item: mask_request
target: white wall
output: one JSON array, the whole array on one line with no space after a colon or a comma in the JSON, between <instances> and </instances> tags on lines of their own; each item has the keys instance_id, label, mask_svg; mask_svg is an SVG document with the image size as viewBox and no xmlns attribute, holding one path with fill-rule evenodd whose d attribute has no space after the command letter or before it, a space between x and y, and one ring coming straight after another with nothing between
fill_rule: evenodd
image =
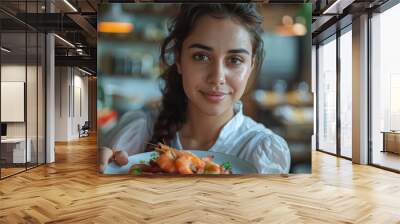
<instances>
[{"instance_id":1,"label":"white wall","mask_svg":"<svg viewBox=\"0 0 400 224\"><path fill-rule=\"evenodd\" d=\"M68 67L56 67L55 70L55 141L67 141L68 139L68 109L69 105L68 104L69 97L68 94L68 87L70 83L68 73Z\"/></svg>"},{"instance_id":2,"label":"white wall","mask_svg":"<svg viewBox=\"0 0 400 224\"><path fill-rule=\"evenodd\" d=\"M57 141L68 141L79 138L78 128L78 124L83 125L88 119L88 78L81 72L78 69L70 67L56 67L56 78L55 109L56 128L55 139ZM82 111L80 111L80 105Z\"/></svg>"},{"instance_id":3,"label":"white wall","mask_svg":"<svg viewBox=\"0 0 400 224\"><path fill-rule=\"evenodd\" d=\"M13 82L17 81L26 83L26 104L22 109L24 114L26 110L27 120L23 122L7 122L7 138L25 138L25 134L29 140L32 153L32 161L36 163L36 158L39 158L39 163L44 163L44 144L45 146L44 137L44 127L45 123L43 109L44 111L44 99L43 78L42 67L30 66L25 67L25 64L5 64L1 66L1 82L6 81ZM10 110L10 108L1 108L1 110ZM6 95L1 97L7 97ZM39 156L36 156L38 152ZM27 81L25 80L27 76Z\"/></svg>"},{"instance_id":4,"label":"white wall","mask_svg":"<svg viewBox=\"0 0 400 224\"><path fill-rule=\"evenodd\" d=\"M28 126L28 137L30 137L29 134L35 132L35 138L36 136L36 122L37 118L36 111L37 101L36 96L36 81L30 77L31 73L36 75L36 66L27 66L28 78L27 98L27 102L29 109L27 114ZM1 81L10 82L16 81L21 82L26 82L25 78L26 74L25 65L10 64L8 65L1 65ZM25 122L11 122L7 124L7 137L25 137ZM1 110L7 110L7 108L1 108ZM29 129L32 128L32 131Z\"/></svg>"},{"instance_id":5,"label":"white wall","mask_svg":"<svg viewBox=\"0 0 400 224\"><path fill-rule=\"evenodd\" d=\"M75 106L74 109L75 113L73 113L74 117L72 127L73 127L72 131L72 135L78 137L78 130L77 128L78 124L83 125L85 121L88 121L88 104L89 106L88 99L88 77L86 76L80 76L84 74L80 72L76 75L77 70L75 70L74 81L75 90L74 93Z\"/></svg>"},{"instance_id":6,"label":"white wall","mask_svg":"<svg viewBox=\"0 0 400 224\"><path fill-rule=\"evenodd\" d=\"M21 82L25 82L25 75L26 73L25 68L26 70L25 65L2 65L1 68L1 81L4 82L14 82L16 81ZM25 127L24 122L18 122L14 123L8 123L7 126L7 133L8 137L25 137ZM28 67L28 71L32 69L32 67ZM1 108L1 110L7 110L7 108Z\"/></svg>"},{"instance_id":7,"label":"white wall","mask_svg":"<svg viewBox=\"0 0 400 224\"><path fill-rule=\"evenodd\" d=\"M25 82L25 76L26 72L25 69L25 65L2 65L1 68L1 81L18 81ZM25 123L23 122L19 122L15 123L7 123L7 137L25 137ZM6 110L6 108L1 108L1 110Z\"/></svg>"}]
</instances>

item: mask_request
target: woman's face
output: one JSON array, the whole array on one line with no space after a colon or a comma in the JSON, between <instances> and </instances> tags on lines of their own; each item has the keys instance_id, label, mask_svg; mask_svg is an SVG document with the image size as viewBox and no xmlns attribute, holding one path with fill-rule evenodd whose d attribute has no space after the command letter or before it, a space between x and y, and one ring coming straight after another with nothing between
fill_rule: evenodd
<instances>
[{"instance_id":1,"label":"woman's face","mask_svg":"<svg viewBox=\"0 0 400 224\"><path fill-rule=\"evenodd\" d=\"M193 30L183 43L182 49L177 63L178 71L182 76L184 90L188 98L189 107L195 108L205 114L210 115L220 115L233 108L233 103L241 98L245 89L248 79L253 68L251 35L241 24L229 17L221 19L214 18L210 16L202 16L197 22Z\"/></svg>"}]
</instances>

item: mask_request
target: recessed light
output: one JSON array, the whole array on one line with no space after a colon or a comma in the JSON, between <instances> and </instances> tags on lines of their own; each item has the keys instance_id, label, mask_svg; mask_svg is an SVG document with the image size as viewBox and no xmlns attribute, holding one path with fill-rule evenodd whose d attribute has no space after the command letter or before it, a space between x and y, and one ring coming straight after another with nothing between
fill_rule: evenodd
<instances>
[{"instance_id":1,"label":"recessed light","mask_svg":"<svg viewBox=\"0 0 400 224\"><path fill-rule=\"evenodd\" d=\"M64 1L74 12L78 12L78 10L69 2L67 1L69 0L64 0Z\"/></svg>"},{"instance_id":2,"label":"recessed light","mask_svg":"<svg viewBox=\"0 0 400 224\"><path fill-rule=\"evenodd\" d=\"M56 34L53 35L68 45L74 48L75 48L75 45L74 45L65 39L60 36Z\"/></svg>"},{"instance_id":3,"label":"recessed light","mask_svg":"<svg viewBox=\"0 0 400 224\"><path fill-rule=\"evenodd\" d=\"M79 70L84 73L90 76L93 75L87 71L82 69L78 67L78 71Z\"/></svg>"},{"instance_id":4,"label":"recessed light","mask_svg":"<svg viewBox=\"0 0 400 224\"><path fill-rule=\"evenodd\" d=\"M7 53L10 53L12 51L4 47L1 47L1 51L3 51Z\"/></svg>"}]
</instances>

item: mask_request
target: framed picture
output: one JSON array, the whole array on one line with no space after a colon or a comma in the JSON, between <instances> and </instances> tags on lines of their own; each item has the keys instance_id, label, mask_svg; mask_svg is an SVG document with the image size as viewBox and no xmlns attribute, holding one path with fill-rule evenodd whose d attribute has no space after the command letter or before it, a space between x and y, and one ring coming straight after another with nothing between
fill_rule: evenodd
<instances>
[{"instance_id":1,"label":"framed picture","mask_svg":"<svg viewBox=\"0 0 400 224\"><path fill-rule=\"evenodd\" d=\"M267 174L311 173L311 137L313 133L313 97L311 90L311 4L213 3L192 3L188 4L166 3L110 3L100 5L98 17L98 94L97 98L98 116L98 171L105 174L160 175L173 175L190 174L194 175Z\"/></svg>"}]
</instances>

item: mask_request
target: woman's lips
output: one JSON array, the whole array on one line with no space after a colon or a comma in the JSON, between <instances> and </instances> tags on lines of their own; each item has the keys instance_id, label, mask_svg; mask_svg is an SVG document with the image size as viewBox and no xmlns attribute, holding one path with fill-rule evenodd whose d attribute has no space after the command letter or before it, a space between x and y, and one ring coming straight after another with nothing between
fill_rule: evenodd
<instances>
[{"instance_id":1,"label":"woman's lips","mask_svg":"<svg viewBox=\"0 0 400 224\"><path fill-rule=\"evenodd\" d=\"M209 92L205 92L201 91L201 92L205 98L209 101L213 103L218 103L222 101L228 94L224 92L217 92L213 91Z\"/></svg>"}]
</instances>

